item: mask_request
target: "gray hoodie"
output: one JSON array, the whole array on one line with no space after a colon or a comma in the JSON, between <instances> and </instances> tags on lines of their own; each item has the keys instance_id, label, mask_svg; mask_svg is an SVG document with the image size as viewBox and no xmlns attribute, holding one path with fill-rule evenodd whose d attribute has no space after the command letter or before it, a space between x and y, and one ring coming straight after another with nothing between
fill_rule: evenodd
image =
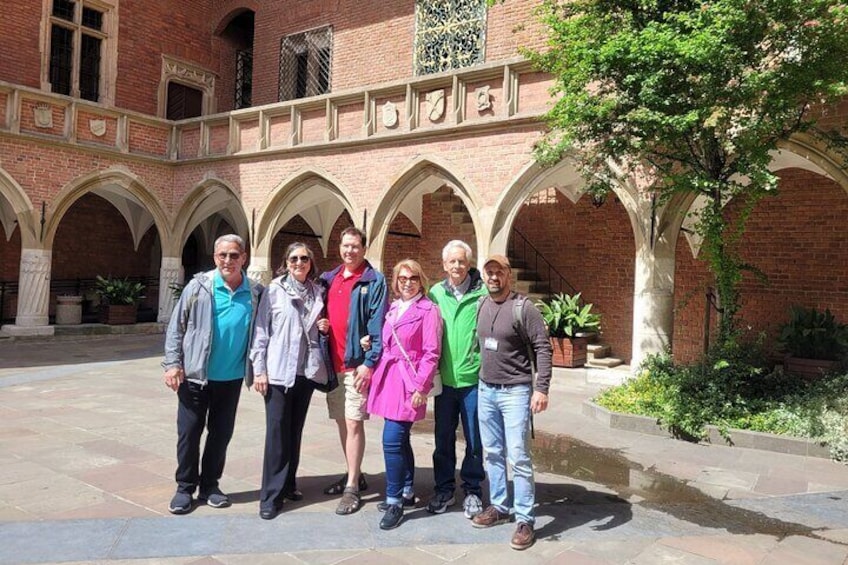
<instances>
[{"instance_id":1,"label":"gray hoodie","mask_svg":"<svg viewBox=\"0 0 848 565\"><path fill-rule=\"evenodd\" d=\"M187 380L201 384L206 384L208 380L207 374L208 362L211 350L213 327L213 278L215 270L198 274L185 286L171 316L165 339L165 357L162 365L165 370L181 366ZM248 279L251 295L251 334L248 339L248 348L252 337L253 322L263 290L262 285ZM245 386L250 387L253 381L252 368L245 350Z\"/></svg>"}]
</instances>

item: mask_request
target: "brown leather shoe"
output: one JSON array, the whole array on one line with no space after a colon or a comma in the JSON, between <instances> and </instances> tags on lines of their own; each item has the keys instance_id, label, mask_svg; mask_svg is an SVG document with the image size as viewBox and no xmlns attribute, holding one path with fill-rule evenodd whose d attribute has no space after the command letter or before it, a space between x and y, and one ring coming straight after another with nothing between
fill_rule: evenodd
<instances>
[{"instance_id":1,"label":"brown leather shoe","mask_svg":"<svg viewBox=\"0 0 848 565\"><path fill-rule=\"evenodd\" d=\"M511 547L516 550L523 550L532 546L535 542L535 535L533 526L524 522L519 522L510 543Z\"/></svg>"},{"instance_id":2,"label":"brown leather shoe","mask_svg":"<svg viewBox=\"0 0 848 565\"><path fill-rule=\"evenodd\" d=\"M472 525L476 528L486 528L505 523L510 520L510 516L508 513L500 512L494 505L490 505L482 512L472 519Z\"/></svg>"}]
</instances>

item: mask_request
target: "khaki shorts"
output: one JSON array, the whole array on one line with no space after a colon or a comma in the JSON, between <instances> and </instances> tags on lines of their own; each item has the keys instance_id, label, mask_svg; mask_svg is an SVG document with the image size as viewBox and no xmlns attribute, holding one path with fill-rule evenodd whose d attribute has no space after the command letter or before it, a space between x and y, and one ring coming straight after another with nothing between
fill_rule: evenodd
<instances>
[{"instance_id":1,"label":"khaki shorts","mask_svg":"<svg viewBox=\"0 0 848 565\"><path fill-rule=\"evenodd\" d=\"M326 395L329 418L336 420L344 419L361 421L369 419L366 410L367 394L362 394L357 391L354 386L354 372L353 370L337 374L340 385L334 390Z\"/></svg>"}]
</instances>

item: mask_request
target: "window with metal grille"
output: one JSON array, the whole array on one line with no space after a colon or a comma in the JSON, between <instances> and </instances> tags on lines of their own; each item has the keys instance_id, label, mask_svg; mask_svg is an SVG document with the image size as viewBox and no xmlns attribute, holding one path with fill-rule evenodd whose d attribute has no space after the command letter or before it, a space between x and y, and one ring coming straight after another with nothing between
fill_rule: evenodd
<instances>
[{"instance_id":1,"label":"window with metal grille","mask_svg":"<svg viewBox=\"0 0 848 565\"><path fill-rule=\"evenodd\" d=\"M280 56L278 101L283 101L323 94L330 91L332 52L332 27L323 28L285 37L281 39Z\"/></svg>"},{"instance_id":2,"label":"window with metal grille","mask_svg":"<svg viewBox=\"0 0 848 565\"><path fill-rule=\"evenodd\" d=\"M51 91L71 96L76 96L93 101L99 101L101 90L103 45L108 36L103 32L104 22L104 12L86 4L86 0L53 0L51 13L49 75Z\"/></svg>"},{"instance_id":3,"label":"window with metal grille","mask_svg":"<svg viewBox=\"0 0 848 565\"><path fill-rule=\"evenodd\" d=\"M179 83L171 81L167 87L167 103L166 118L170 120L177 120L195 117L202 115L203 107L203 92L199 89L195 88Z\"/></svg>"},{"instance_id":4,"label":"window with metal grille","mask_svg":"<svg viewBox=\"0 0 848 565\"><path fill-rule=\"evenodd\" d=\"M252 103L252 78L253 56L252 49L236 51L236 59L235 109L251 107Z\"/></svg>"},{"instance_id":5,"label":"window with metal grille","mask_svg":"<svg viewBox=\"0 0 848 565\"><path fill-rule=\"evenodd\" d=\"M414 75L423 75L472 66L484 62L487 7L487 0L443 0L436 2L429 0L417 0L415 11Z\"/></svg>"}]
</instances>

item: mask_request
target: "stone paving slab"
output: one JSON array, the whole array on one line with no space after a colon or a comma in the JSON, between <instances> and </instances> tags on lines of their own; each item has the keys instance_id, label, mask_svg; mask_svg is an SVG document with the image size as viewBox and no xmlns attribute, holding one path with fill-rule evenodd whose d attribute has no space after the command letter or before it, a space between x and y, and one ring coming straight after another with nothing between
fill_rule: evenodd
<instances>
[{"instance_id":1,"label":"stone paving slab","mask_svg":"<svg viewBox=\"0 0 848 565\"><path fill-rule=\"evenodd\" d=\"M335 424L327 419L323 395L315 394L307 422L299 485L307 500L292 504L272 523L257 517L265 410L260 395L244 390L222 486L232 494L234 506L222 510L199 506L188 516L172 517L166 508L174 487L176 398L161 382L161 335L109 337L49 342L21 341L0 343L0 536L0 563L69 563L139 565L261 565L265 563L499 563L508 558L510 565L526 563L843 563L848 553L848 469L826 460L746 449L690 444L676 440L605 428L581 414L581 403L596 393L600 386L586 381L585 371L556 371L549 410L536 419L537 456L538 543L525 553L508 549L512 524L486 530L473 530L457 506L443 516L430 516L421 508L412 511L398 530L382 533L375 508L384 487L379 418L366 424L367 446L363 467L371 485L362 512L343 518L333 513L337 499L320 493L343 470ZM415 426L412 440L416 458L416 489L426 502L431 488L432 421Z\"/></svg>"}]
</instances>

